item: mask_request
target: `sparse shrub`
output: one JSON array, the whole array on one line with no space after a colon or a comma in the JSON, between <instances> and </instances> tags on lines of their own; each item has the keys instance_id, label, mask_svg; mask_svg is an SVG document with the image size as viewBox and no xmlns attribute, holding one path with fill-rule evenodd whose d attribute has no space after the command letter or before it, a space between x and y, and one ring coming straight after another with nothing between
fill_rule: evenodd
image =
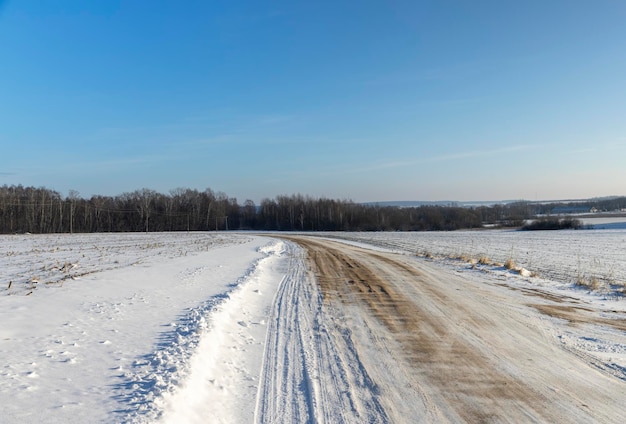
<instances>
[{"instance_id":1,"label":"sparse shrub","mask_svg":"<svg viewBox=\"0 0 626 424\"><path fill-rule=\"evenodd\" d=\"M601 280L594 276L592 277L591 277L589 281L589 285L590 289L595 291L596 290L600 289L602 285Z\"/></svg>"},{"instance_id":2,"label":"sparse shrub","mask_svg":"<svg viewBox=\"0 0 626 424\"><path fill-rule=\"evenodd\" d=\"M458 254L454 255L449 255L448 258L450 259L457 260L465 262L468 262L469 257L467 255L463 254Z\"/></svg>"},{"instance_id":3,"label":"sparse shrub","mask_svg":"<svg viewBox=\"0 0 626 424\"><path fill-rule=\"evenodd\" d=\"M521 229L525 231L548 230L576 229L579 229L583 227L582 221L574 218L554 218L550 217L548 218L544 218L538 219L524 225Z\"/></svg>"},{"instance_id":4,"label":"sparse shrub","mask_svg":"<svg viewBox=\"0 0 626 424\"><path fill-rule=\"evenodd\" d=\"M517 266L516 262L511 258L510 257L505 261L504 266L505 268L509 270L515 270Z\"/></svg>"},{"instance_id":5,"label":"sparse shrub","mask_svg":"<svg viewBox=\"0 0 626 424\"><path fill-rule=\"evenodd\" d=\"M478 262L479 264L484 265L490 265L491 263L490 259L488 257L483 255L484 256L481 256Z\"/></svg>"},{"instance_id":6,"label":"sparse shrub","mask_svg":"<svg viewBox=\"0 0 626 424\"><path fill-rule=\"evenodd\" d=\"M582 287L586 288L590 290L595 291L599 290L602 286L603 285L600 279L594 276L587 278L583 276L579 275L577 278L576 285Z\"/></svg>"}]
</instances>

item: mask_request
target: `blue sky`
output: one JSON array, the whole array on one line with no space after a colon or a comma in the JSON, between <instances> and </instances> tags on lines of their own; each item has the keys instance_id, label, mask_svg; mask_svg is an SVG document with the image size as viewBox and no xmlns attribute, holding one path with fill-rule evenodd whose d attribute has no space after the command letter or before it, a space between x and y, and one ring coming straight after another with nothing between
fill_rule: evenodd
<instances>
[{"instance_id":1,"label":"blue sky","mask_svg":"<svg viewBox=\"0 0 626 424\"><path fill-rule=\"evenodd\" d=\"M221 190L241 201L294 193L367 201L400 200L445 200L561 199L626 194L626 2L620 0L434 1L403 0L267 1L67 1L0 1L0 184L43 186L66 194L72 188L86 198L94 194L113 195L145 187L165 193L177 187Z\"/></svg>"}]
</instances>

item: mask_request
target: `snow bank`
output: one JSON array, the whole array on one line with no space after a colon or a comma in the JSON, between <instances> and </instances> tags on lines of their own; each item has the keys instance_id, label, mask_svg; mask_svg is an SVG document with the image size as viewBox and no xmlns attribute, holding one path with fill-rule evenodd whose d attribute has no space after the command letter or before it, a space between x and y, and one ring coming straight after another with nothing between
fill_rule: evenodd
<instances>
[{"instance_id":1,"label":"snow bank","mask_svg":"<svg viewBox=\"0 0 626 424\"><path fill-rule=\"evenodd\" d=\"M208 314L195 349L185 349L193 352L185 378L180 386L172 385L155 403L163 412L160 423L225 423L248 422L253 421L255 401L262 360L268 313L277 284L281 280L283 243L277 242L259 249L266 257L257 262L226 297Z\"/></svg>"},{"instance_id":2,"label":"snow bank","mask_svg":"<svg viewBox=\"0 0 626 424\"><path fill-rule=\"evenodd\" d=\"M13 281L12 287L0 293L0 356L3 360L0 369L0 422L15 423L45 422L49 423L144 422L158 416L167 403L160 400L163 394L174 393L173 388L184 383L193 368L191 355L200 347L204 334L223 324L219 318L212 320L211 315L239 296L272 299L271 278L257 277L255 270L264 258L278 255L272 240L243 235L167 233L163 234L112 234L29 236L3 236L0 251L1 278L6 282ZM77 263L85 275L66 279L62 283L44 284L60 272L49 265L58 263ZM236 328L254 330L263 327L257 315L249 314L240 318L223 333L225 337ZM259 343L248 346L250 356L255 349L260 362L262 347ZM30 278L36 272L43 282L31 287Z\"/></svg>"}]
</instances>

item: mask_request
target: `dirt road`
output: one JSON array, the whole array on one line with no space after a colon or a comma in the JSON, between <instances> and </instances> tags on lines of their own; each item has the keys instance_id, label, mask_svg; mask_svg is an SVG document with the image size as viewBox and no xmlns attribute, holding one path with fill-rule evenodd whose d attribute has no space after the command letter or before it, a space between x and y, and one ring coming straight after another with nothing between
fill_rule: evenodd
<instances>
[{"instance_id":1,"label":"dirt road","mask_svg":"<svg viewBox=\"0 0 626 424\"><path fill-rule=\"evenodd\" d=\"M403 422L593 422L622 422L622 411L626 395L626 383L595 367L585 358L561 348L554 337L552 312L569 321L558 325L583 325L594 320L575 300L544 295L540 291L526 292L494 284L481 285L407 256L371 251L331 241L304 237L288 237L306 250L308 265L319 286L326 329L332 324L336 327L330 334L342 335L335 342L351 344L361 373L372 381L367 388L380 407L380 421ZM334 361L332 357L317 360Z\"/></svg>"}]
</instances>

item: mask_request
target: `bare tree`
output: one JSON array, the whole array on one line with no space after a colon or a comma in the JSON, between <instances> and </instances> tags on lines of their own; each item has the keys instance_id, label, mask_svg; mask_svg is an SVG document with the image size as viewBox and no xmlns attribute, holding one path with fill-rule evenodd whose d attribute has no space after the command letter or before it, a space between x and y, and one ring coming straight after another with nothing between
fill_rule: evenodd
<instances>
[{"instance_id":1,"label":"bare tree","mask_svg":"<svg viewBox=\"0 0 626 424\"><path fill-rule=\"evenodd\" d=\"M80 198L79 192L75 190L71 189L70 189L68 193L67 199L69 200L70 206L70 214L69 229L71 235L73 233L74 225L74 216L77 202Z\"/></svg>"}]
</instances>

